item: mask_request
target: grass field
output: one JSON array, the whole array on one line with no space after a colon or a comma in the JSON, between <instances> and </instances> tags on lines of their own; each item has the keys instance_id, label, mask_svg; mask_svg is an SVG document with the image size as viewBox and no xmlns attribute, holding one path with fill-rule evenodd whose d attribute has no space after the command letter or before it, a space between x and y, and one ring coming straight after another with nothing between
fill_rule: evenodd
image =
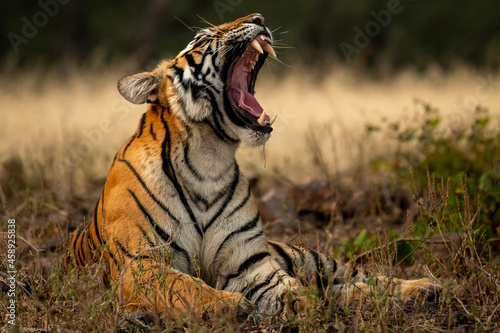
<instances>
[{"instance_id":1,"label":"grass field","mask_svg":"<svg viewBox=\"0 0 500 333\"><path fill-rule=\"evenodd\" d=\"M212 318L203 323L191 318L168 324L167 331L305 331L438 332L452 330L456 332L500 331L500 93L500 76L463 69L446 74L434 69L422 74L406 71L394 76L376 80L339 68L320 78L298 68L290 68L287 75L274 75L272 64L263 70L257 89L257 97L269 114L278 113L274 134L265 147L265 159L262 148L243 148L238 156L245 174L254 181L253 192L259 199L267 235L274 239L305 245L346 260L362 262L374 270L404 278L429 277L438 280L445 287L440 302L403 304L385 294L378 294L362 303L336 304L332 294L320 300L312 287L303 291L308 301L301 317L291 316L286 322L275 318L256 323L240 323L229 317ZM0 109L3 121L0 144L0 176L2 213L0 254L7 253L8 219L14 218L17 237L16 259L17 277L17 327L8 326L6 316L8 303L7 258L2 256L0 327L22 331L116 331L125 314L117 308L116 284L101 283L102 267L90 267L82 275L65 269L62 259L69 232L91 218L92 208L99 196L114 154L132 134L145 107L126 103L116 90L117 79L131 71L125 67L109 69L76 69L64 76L34 70L27 72L6 71L0 78ZM153 331L161 331L166 326L158 321L150 325Z\"/></svg>"}]
</instances>

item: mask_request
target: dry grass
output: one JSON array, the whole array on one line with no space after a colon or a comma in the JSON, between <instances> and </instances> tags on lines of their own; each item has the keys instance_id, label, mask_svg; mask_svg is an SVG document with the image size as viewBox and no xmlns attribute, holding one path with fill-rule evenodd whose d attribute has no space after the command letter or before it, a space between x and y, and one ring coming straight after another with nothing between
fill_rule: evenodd
<instances>
[{"instance_id":1,"label":"dry grass","mask_svg":"<svg viewBox=\"0 0 500 333\"><path fill-rule=\"evenodd\" d=\"M306 291L305 316L284 322L275 321L261 326L237 323L226 318L214 318L208 324L187 320L176 325L190 331L208 331L273 329L312 331L420 331L435 332L467 323L480 330L499 329L500 303L498 285L500 270L497 252L491 253L478 242L471 220L475 216L469 205L459 204L463 237L458 240L426 238L415 251L415 265L394 264L394 247L378 244L393 241L387 229L396 229L400 236L411 238L419 208L412 204L407 220L405 210L400 207L382 207L382 197L395 194L394 187L386 184L387 179L366 171L366 163L376 156L393 153L394 143L385 142L383 135L366 136L365 125L379 122L382 118L410 123L422 120L415 99L423 100L440 109L445 116L445 128L452 130L473 116L476 101L489 108L495 124L500 115L500 97L495 86L500 77L463 69L450 74L443 74L437 70L421 75L408 71L393 77L374 81L341 68L320 80L293 68L288 76L276 77L265 69L257 88L257 98L269 113L277 112L279 116L272 139L266 145L267 166L265 170L262 149L243 149L238 158L248 176L260 176L254 192L259 196L272 187L287 189L289 182L298 183L325 178L336 185L336 195L345 195L354 204L349 214L339 210L325 216L300 215L301 222L298 230L294 215L291 223L266 222L267 234L278 240L293 240L331 254L337 246L351 253L362 254L366 265L401 277L436 276L445 286L444 302L430 306L401 304L382 293L365 302L342 307L327 297L326 301L318 299L314 291ZM116 82L122 75L130 73L126 68L77 70L75 74L62 79L56 75L37 72L10 72L0 77L0 108L4 125L0 142L2 220L12 216L16 218L18 235L26 240L18 240L18 296L20 309L18 320L21 330L50 331L107 331L117 328L115 285L101 282L102 268L93 266L80 275L64 270L61 259L66 238L70 231L91 217L91 209L98 197L114 154L134 131L145 106L135 106L124 101L116 90ZM423 198L420 214L424 217L442 216L439 225L441 234L457 236L444 222L445 202L437 187L430 186L428 190L414 196ZM373 252L354 241L363 228L379 232L370 245L379 249ZM478 76L491 81L491 85L484 86ZM6 298L2 298L0 308L3 314ZM2 316L0 326L7 325ZM2 240L0 253L5 253Z\"/></svg>"},{"instance_id":2,"label":"dry grass","mask_svg":"<svg viewBox=\"0 0 500 333\"><path fill-rule=\"evenodd\" d=\"M374 81L342 68L336 70L321 80L307 75L305 70L291 68L288 75L277 77L273 75L272 69L275 63L264 69L257 87L257 97L269 114L279 114L273 137L266 146L267 166L280 168L287 164L286 173L297 181L315 178L310 172L310 147L307 142L307 133L312 130L319 136L330 135L329 140L321 140L321 149L335 151L339 170L346 170L359 163L360 154L374 155L388 148L382 143L362 142L364 128L367 123L379 122L382 118L414 120L417 108L413 100L421 99L438 108L455 123L466 121L471 117L477 101L492 111L494 118L500 116L500 97L497 86L500 82L500 76L463 69L450 74L445 74L437 70L421 75L410 71L402 72L397 76ZM82 153L80 160L92 155L99 156L97 165L93 164L92 169L102 175L106 174L110 159L135 129L145 106L128 103L120 96L116 88L116 82L121 76L130 73L130 69L116 68L110 70L95 69L86 71L79 70L63 79L57 78L55 74L37 72L13 73L0 77L0 108L4 125L0 145L0 152L3 156L17 152L34 158L40 156L41 150L46 147L64 153L69 144L84 140L91 142L92 146L89 153ZM241 162L246 170L262 169L264 165L261 149L245 149L241 154ZM100 128L101 121L107 126L105 131ZM484 88L483 81L492 83ZM325 127L333 134L327 135Z\"/></svg>"}]
</instances>

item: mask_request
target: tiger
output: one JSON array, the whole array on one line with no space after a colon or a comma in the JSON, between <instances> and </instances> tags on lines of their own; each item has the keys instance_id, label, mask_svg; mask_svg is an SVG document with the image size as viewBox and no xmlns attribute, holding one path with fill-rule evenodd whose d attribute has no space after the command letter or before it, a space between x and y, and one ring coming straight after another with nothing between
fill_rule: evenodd
<instances>
[{"instance_id":1,"label":"tiger","mask_svg":"<svg viewBox=\"0 0 500 333\"><path fill-rule=\"evenodd\" d=\"M240 170L235 155L239 146L262 146L270 137L276 116L268 116L254 95L257 75L268 57L277 57L273 45L274 39L261 14L256 13L219 25L200 30L189 44L175 58L162 61L154 70L122 77L118 83L118 91L128 101L135 104L148 104L136 131L117 153L112 163L102 192L89 223L75 230L70 239L69 251L74 266L85 266L104 260L108 263L111 280L120 282L120 297L127 311L155 311L176 317L188 312L201 316L207 311L230 308L248 313L269 316L297 310L302 302L299 292L304 283L311 281L324 291L328 282L333 280L332 288L340 301L370 295L377 288L387 288L387 283L370 284L364 271L331 259L316 251L266 239L260 214L249 183ZM412 280L392 280L380 274L376 281L396 281L395 292L404 300L417 298L420 294L437 295L441 285L427 278Z\"/></svg>"}]
</instances>

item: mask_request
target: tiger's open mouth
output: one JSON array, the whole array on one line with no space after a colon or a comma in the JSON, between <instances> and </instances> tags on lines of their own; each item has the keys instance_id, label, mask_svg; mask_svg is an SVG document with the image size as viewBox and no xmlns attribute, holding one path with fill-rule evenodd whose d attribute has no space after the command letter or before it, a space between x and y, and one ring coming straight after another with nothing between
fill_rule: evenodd
<instances>
[{"instance_id":1,"label":"tiger's open mouth","mask_svg":"<svg viewBox=\"0 0 500 333\"><path fill-rule=\"evenodd\" d=\"M228 72L226 86L226 93L233 109L235 113L247 127L260 132L269 133L272 131L272 125L276 119L277 115L275 115L271 118L268 116L254 96L254 89L257 76L269 53L276 58L274 50L271 45L271 40L266 34L260 34L248 44L246 48L241 55L235 57L230 65Z\"/></svg>"}]
</instances>

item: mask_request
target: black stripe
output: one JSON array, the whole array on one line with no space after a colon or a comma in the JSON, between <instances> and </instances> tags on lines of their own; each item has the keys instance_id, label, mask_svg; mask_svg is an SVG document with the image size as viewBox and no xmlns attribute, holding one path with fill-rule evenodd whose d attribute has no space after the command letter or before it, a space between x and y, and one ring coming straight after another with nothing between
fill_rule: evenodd
<instances>
[{"instance_id":1,"label":"black stripe","mask_svg":"<svg viewBox=\"0 0 500 333\"><path fill-rule=\"evenodd\" d=\"M101 197L101 209L102 223L101 223L103 230L102 229L103 235L103 241L106 242L108 241L104 239L104 238L108 236L106 232L106 224L105 226L106 220L105 216L105 211L104 204L105 206L104 188Z\"/></svg>"},{"instance_id":2,"label":"black stripe","mask_svg":"<svg viewBox=\"0 0 500 333\"><path fill-rule=\"evenodd\" d=\"M153 138L153 140L157 141L155 140L157 140L156 135L153 129L153 123L151 123L150 126L149 131L150 129L150 133Z\"/></svg>"},{"instance_id":3,"label":"black stripe","mask_svg":"<svg viewBox=\"0 0 500 333\"><path fill-rule=\"evenodd\" d=\"M128 167L134 174L139 182L143 188L152 199L161 207L163 211L165 211L170 218L177 224L180 224L179 220L173 215L170 211L163 203L159 201L147 186L136 170L127 160L123 159L119 159L119 161L125 163Z\"/></svg>"},{"instance_id":4,"label":"black stripe","mask_svg":"<svg viewBox=\"0 0 500 333\"><path fill-rule=\"evenodd\" d=\"M263 230L260 230L259 232L245 241L246 244L257 238L261 237L263 234L264 233Z\"/></svg>"},{"instance_id":5,"label":"black stripe","mask_svg":"<svg viewBox=\"0 0 500 333\"><path fill-rule=\"evenodd\" d=\"M167 176L174 186L178 194L181 201L192 221L196 230L201 237L203 237L203 234L199 226L192 210L186 198L182 188L177 179L172 163L170 159L171 151L171 144L170 131L168 125L162 115L161 120L165 130L165 138L162 144L162 158L163 162L162 167L164 172Z\"/></svg>"},{"instance_id":6,"label":"black stripe","mask_svg":"<svg viewBox=\"0 0 500 333\"><path fill-rule=\"evenodd\" d=\"M221 133L221 134L225 139L226 140L235 143L236 143L240 141L237 139L232 138L225 130L226 129L220 124L225 122L223 120L224 116L221 112L217 103L217 100L213 93L209 90L207 90L206 93L208 96L209 102L211 103L212 109L212 116L216 129L217 127L217 132ZM234 112L229 112L230 115ZM224 94L225 97L228 94ZM220 123L219 121L218 119L220 119Z\"/></svg>"},{"instance_id":7,"label":"black stripe","mask_svg":"<svg viewBox=\"0 0 500 333\"><path fill-rule=\"evenodd\" d=\"M164 242L168 242L172 239L170 239L170 235L160 227L159 227L155 221L139 200L135 194L132 190L128 189L128 191L132 196L136 203L138 207L142 212L146 219L151 225L159 236L163 239Z\"/></svg>"},{"instance_id":8,"label":"black stripe","mask_svg":"<svg viewBox=\"0 0 500 333\"><path fill-rule=\"evenodd\" d=\"M126 145L124 149L122 154L122 158L126 157L125 156L125 154L129 147L135 139L136 138L136 134L134 134L129 140Z\"/></svg>"},{"instance_id":9,"label":"black stripe","mask_svg":"<svg viewBox=\"0 0 500 333\"><path fill-rule=\"evenodd\" d=\"M139 132L137 136L137 137L141 137L143 133L145 127L145 123L146 113L144 113L141 118L140 120L139 127Z\"/></svg>"},{"instance_id":10,"label":"black stripe","mask_svg":"<svg viewBox=\"0 0 500 333\"><path fill-rule=\"evenodd\" d=\"M199 172L192 164L189 158L189 143L186 143L183 150L184 154L184 158L185 162L188 167L188 168L192 173L200 182L204 180L204 178Z\"/></svg>"},{"instance_id":11,"label":"black stripe","mask_svg":"<svg viewBox=\"0 0 500 333\"><path fill-rule=\"evenodd\" d=\"M132 255L120 242L115 240L115 244L117 244L119 249L129 258L133 258L135 255ZM136 258L141 259L152 259L147 255L140 255ZM137 256L138 252L136 252L136 254Z\"/></svg>"},{"instance_id":12,"label":"black stripe","mask_svg":"<svg viewBox=\"0 0 500 333\"><path fill-rule=\"evenodd\" d=\"M209 202L205 199L198 193L196 193L193 195L188 188L187 193L188 195L193 202L195 202L195 203L200 210L207 211L209 208ZM200 202L202 206L200 208Z\"/></svg>"},{"instance_id":13,"label":"black stripe","mask_svg":"<svg viewBox=\"0 0 500 333\"><path fill-rule=\"evenodd\" d=\"M217 56L213 56L211 57L212 63L212 65L215 72L218 73L220 72L220 68L219 67L216 63L216 61L218 58ZM220 46L219 45L219 40L217 40L216 50L218 50ZM228 47L230 46L225 46Z\"/></svg>"},{"instance_id":14,"label":"black stripe","mask_svg":"<svg viewBox=\"0 0 500 333\"><path fill-rule=\"evenodd\" d=\"M146 231L141 225L137 224L136 225L139 229L143 235L144 239L145 237L150 247L155 247L156 244L149 238L149 236Z\"/></svg>"},{"instance_id":15,"label":"black stripe","mask_svg":"<svg viewBox=\"0 0 500 333\"><path fill-rule=\"evenodd\" d=\"M237 161L233 160L233 163L230 164L222 171L216 176L215 177L207 176L210 180L214 181L218 181L225 175L226 175L236 162Z\"/></svg>"},{"instance_id":16,"label":"black stripe","mask_svg":"<svg viewBox=\"0 0 500 333\"><path fill-rule=\"evenodd\" d=\"M195 78L195 79L188 78L184 79L184 69L180 73L177 66L175 68L177 72L180 79L179 80L184 89L186 93L191 94L194 101L202 97L202 93L206 92L206 86L199 84L198 80L201 74L201 70L203 65L203 61L198 64L196 63L193 56L189 52L185 52L183 55L185 58L189 66L195 70L190 71ZM179 75L181 73L183 74Z\"/></svg>"},{"instance_id":17,"label":"black stripe","mask_svg":"<svg viewBox=\"0 0 500 333\"><path fill-rule=\"evenodd\" d=\"M116 260L114 255L112 254L110 250L108 250L106 251L111 258L116 267L118 268L118 264L117 260Z\"/></svg>"},{"instance_id":18,"label":"black stripe","mask_svg":"<svg viewBox=\"0 0 500 333\"><path fill-rule=\"evenodd\" d=\"M217 137L223 141L230 140L228 141L233 141L233 139L231 138L227 138L225 137L220 133L218 131L215 127L208 119L204 119L203 122L204 123L209 126L216 135ZM233 142L237 142L239 141L235 141Z\"/></svg>"},{"instance_id":19,"label":"black stripe","mask_svg":"<svg viewBox=\"0 0 500 333\"><path fill-rule=\"evenodd\" d=\"M76 256L77 244L78 240L80 235L84 229L84 226L81 226L77 231L77 233L74 239L75 239L72 245L73 245L73 250L75 253Z\"/></svg>"},{"instance_id":20,"label":"black stripe","mask_svg":"<svg viewBox=\"0 0 500 333\"><path fill-rule=\"evenodd\" d=\"M224 244L237 234L242 233L251 229L257 226L260 217L260 213L258 211L256 217L237 230L230 233L222 242L219 247L214 258L214 261L216 261L218 257L224 246Z\"/></svg>"},{"instance_id":21,"label":"black stripe","mask_svg":"<svg viewBox=\"0 0 500 333\"><path fill-rule=\"evenodd\" d=\"M102 238L101 240L100 234L98 228L98 208L100 201L101 198L100 197L95 207L93 219L94 224L93 224L99 245L102 245L103 243Z\"/></svg>"},{"instance_id":22,"label":"black stripe","mask_svg":"<svg viewBox=\"0 0 500 333\"><path fill-rule=\"evenodd\" d=\"M82 259L81 261L80 258L80 247L78 247L78 243L81 234L84 229L84 226L81 226L77 231L77 233L72 244L73 250L73 255L75 256L75 260L78 265L83 265ZM80 259L80 264L79 262Z\"/></svg>"},{"instance_id":23,"label":"black stripe","mask_svg":"<svg viewBox=\"0 0 500 333\"><path fill-rule=\"evenodd\" d=\"M316 267L316 283L318 287L318 289L321 289L322 291L322 280L320 274L323 270L323 266L320 260L319 255L316 251L310 250L309 251L314 258L314 260Z\"/></svg>"},{"instance_id":24,"label":"black stripe","mask_svg":"<svg viewBox=\"0 0 500 333\"><path fill-rule=\"evenodd\" d=\"M80 237L80 243L78 256L81 262L82 267L84 264L85 266L86 261L83 259L87 256L85 256L84 247L83 249L84 244L85 232L80 234L81 239Z\"/></svg>"},{"instance_id":25,"label":"black stripe","mask_svg":"<svg viewBox=\"0 0 500 333\"><path fill-rule=\"evenodd\" d=\"M255 305L257 306L261 300L264 295L268 292L276 287L280 284L280 278L277 279L279 280L272 285L265 289L257 298L254 302Z\"/></svg>"},{"instance_id":26,"label":"black stripe","mask_svg":"<svg viewBox=\"0 0 500 333\"><path fill-rule=\"evenodd\" d=\"M87 242L90 254L92 255L92 258L95 258L95 251L97 248L97 247L92 236L89 235Z\"/></svg>"},{"instance_id":27,"label":"black stripe","mask_svg":"<svg viewBox=\"0 0 500 333\"><path fill-rule=\"evenodd\" d=\"M169 299L167 304L170 306L174 306L173 305L172 303L174 294L175 294L173 290L175 285L178 280L176 279L174 279L171 286L170 285Z\"/></svg>"},{"instance_id":28,"label":"black stripe","mask_svg":"<svg viewBox=\"0 0 500 333\"><path fill-rule=\"evenodd\" d=\"M134 257L120 242L115 240L116 241L114 241L117 246L118 244L118 247L127 257L132 258Z\"/></svg>"},{"instance_id":29,"label":"black stripe","mask_svg":"<svg viewBox=\"0 0 500 333\"><path fill-rule=\"evenodd\" d=\"M111 168L115 165L115 161L116 161L118 157L118 153L120 152L117 152L114 157L110 168Z\"/></svg>"},{"instance_id":30,"label":"black stripe","mask_svg":"<svg viewBox=\"0 0 500 333\"><path fill-rule=\"evenodd\" d=\"M124 259L122 253L117 250L119 249L115 249L113 257L113 260L117 268L118 269L119 269L123 268L123 264L125 260Z\"/></svg>"},{"instance_id":31,"label":"black stripe","mask_svg":"<svg viewBox=\"0 0 500 333\"><path fill-rule=\"evenodd\" d=\"M198 83L198 81L195 81L189 78L184 80L182 80L182 84L185 89L186 93L191 93L192 98L196 101L198 99L202 97L202 93L206 93L206 88L205 86Z\"/></svg>"},{"instance_id":32,"label":"black stripe","mask_svg":"<svg viewBox=\"0 0 500 333\"><path fill-rule=\"evenodd\" d=\"M246 196L240 204L236 207L235 208L228 216L228 218L232 216L233 215L245 205L248 201L251 195L251 190L249 185L248 188L248 192Z\"/></svg>"},{"instance_id":33,"label":"black stripe","mask_svg":"<svg viewBox=\"0 0 500 333\"><path fill-rule=\"evenodd\" d=\"M224 290L227 286L229 283L229 281L235 278L240 276L243 272L251 266L261 261L271 255L267 252L260 252L262 253L257 253L253 255L243 262L238 269L238 272L234 274L229 275L226 279L225 283L221 289Z\"/></svg>"},{"instance_id":34,"label":"black stripe","mask_svg":"<svg viewBox=\"0 0 500 333\"><path fill-rule=\"evenodd\" d=\"M186 59L190 67L191 67L194 69L193 76L195 76L195 77L200 73L203 62L200 62L200 64L197 64L195 61L193 56L189 53L185 53L184 56Z\"/></svg>"},{"instance_id":35,"label":"black stripe","mask_svg":"<svg viewBox=\"0 0 500 333\"><path fill-rule=\"evenodd\" d=\"M262 288L267 285L271 283L272 280L276 275L278 271L276 270L275 272L268 277L265 281L261 283L256 285L251 289L244 295L247 299L251 300L254 295ZM249 287L247 285L244 290L240 291L243 292L244 292L245 289Z\"/></svg>"},{"instance_id":36,"label":"black stripe","mask_svg":"<svg viewBox=\"0 0 500 333\"><path fill-rule=\"evenodd\" d=\"M288 275L293 275L293 262L289 255L285 252L283 248L277 244L272 242L268 242L278 254L284 261L286 265L286 271Z\"/></svg>"},{"instance_id":37,"label":"black stripe","mask_svg":"<svg viewBox=\"0 0 500 333\"><path fill-rule=\"evenodd\" d=\"M200 210L206 211L208 210L222 198L222 197L227 196L227 188L223 188L215 197L212 201L209 202L208 200L204 198L198 193L193 194L187 189L186 191L189 197L197 206Z\"/></svg>"},{"instance_id":38,"label":"black stripe","mask_svg":"<svg viewBox=\"0 0 500 333\"><path fill-rule=\"evenodd\" d=\"M304 264L306 259L305 260L305 255L302 250L292 245L290 245L290 246L294 252L298 252L301 258L302 262L302 264Z\"/></svg>"},{"instance_id":39,"label":"black stripe","mask_svg":"<svg viewBox=\"0 0 500 333\"><path fill-rule=\"evenodd\" d=\"M235 167L233 181L231 182L230 189L224 201L218 210L214 215L207 225L203 228L205 233L210 227L220 216L224 211L229 203L232 199L234 195L237 186L239 182L240 174L238 165L235 162ZM221 194L225 192L225 188Z\"/></svg>"},{"instance_id":40,"label":"black stripe","mask_svg":"<svg viewBox=\"0 0 500 333\"><path fill-rule=\"evenodd\" d=\"M200 73L199 78L204 84L204 89L208 90L212 90L216 95L220 95L220 90L215 87L214 83L209 81L207 78L211 76L212 71L211 67L207 66L207 68L206 72L202 73ZM207 62L206 58L212 55L213 53L211 46L210 49L205 51L206 52L202 55L202 59L200 65L200 69L202 70L204 66ZM214 69L214 72L217 73L219 71ZM214 63L213 58L215 57L212 57L212 63Z\"/></svg>"},{"instance_id":41,"label":"black stripe","mask_svg":"<svg viewBox=\"0 0 500 333\"><path fill-rule=\"evenodd\" d=\"M141 203L136 196L134 192L128 189L129 193L131 194L139 208L145 216L148 221L155 231L160 237L164 242L169 243L170 247L183 254L188 262L189 268L191 265L190 259L188 254L186 250L180 247L176 242L172 240L171 236L162 228L157 224Z\"/></svg>"},{"instance_id":42,"label":"black stripe","mask_svg":"<svg viewBox=\"0 0 500 333\"><path fill-rule=\"evenodd\" d=\"M219 95L221 91L215 87L214 83L209 81L207 78L211 76L212 69L210 68L208 68L208 69L203 75L201 78L202 82L205 83L205 89L213 91L216 95Z\"/></svg>"}]
</instances>

